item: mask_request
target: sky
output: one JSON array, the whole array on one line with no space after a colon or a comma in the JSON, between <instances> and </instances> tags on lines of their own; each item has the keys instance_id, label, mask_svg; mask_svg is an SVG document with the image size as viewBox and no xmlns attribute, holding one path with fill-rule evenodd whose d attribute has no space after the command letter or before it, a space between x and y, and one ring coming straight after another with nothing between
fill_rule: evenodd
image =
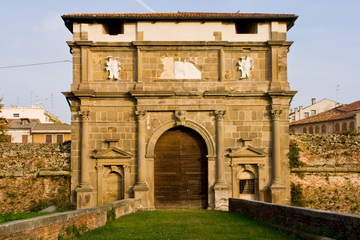
<instances>
[{"instance_id":1,"label":"sky","mask_svg":"<svg viewBox=\"0 0 360 240\"><path fill-rule=\"evenodd\" d=\"M347 104L359 100L360 78L360 17L358 13L360 6L360 0L347 0L343 1L333 0L304 0L300 1L290 0L148 0L103 0L99 1L87 0L14 0L10 1L0 0L0 96L5 107L15 106L26 107L37 104L41 105L48 111L60 117L63 122L70 123L70 110L65 98L60 92L70 91L70 85L72 81L72 56L65 41L72 41L72 35L65 26L61 18L63 14L80 13L135 13L158 12L224 12L233 13L239 11L243 13L278 13L295 14L299 16L295 24L288 32L287 40L294 41L288 54L288 79L291 90L298 91L291 103L291 108L311 105L311 98L315 98L319 101L325 98ZM46 64L32 65L39 63L50 63ZM28 66L13 67L20 65Z\"/></svg>"}]
</instances>

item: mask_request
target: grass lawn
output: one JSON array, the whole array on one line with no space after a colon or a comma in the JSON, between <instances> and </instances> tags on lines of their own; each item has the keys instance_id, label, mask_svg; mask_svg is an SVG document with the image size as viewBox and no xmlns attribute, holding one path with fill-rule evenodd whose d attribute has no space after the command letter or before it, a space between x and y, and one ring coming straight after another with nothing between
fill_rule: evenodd
<instances>
[{"instance_id":1,"label":"grass lawn","mask_svg":"<svg viewBox=\"0 0 360 240\"><path fill-rule=\"evenodd\" d=\"M102 227L81 235L79 239L94 239L98 240L103 239L248 239L287 239L299 239L270 227L265 224L257 222L246 216L237 213L229 212L201 210L168 210L166 211L144 211L122 217Z\"/></svg>"},{"instance_id":2,"label":"grass lawn","mask_svg":"<svg viewBox=\"0 0 360 240\"><path fill-rule=\"evenodd\" d=\"M46 213L34 212L29 212L25 213L8 213L0 214L0 224L7 222L23 219L31 218L35 217L40 216L51 214L52 213L44 212Z\"/></svg>"}]
</instances>

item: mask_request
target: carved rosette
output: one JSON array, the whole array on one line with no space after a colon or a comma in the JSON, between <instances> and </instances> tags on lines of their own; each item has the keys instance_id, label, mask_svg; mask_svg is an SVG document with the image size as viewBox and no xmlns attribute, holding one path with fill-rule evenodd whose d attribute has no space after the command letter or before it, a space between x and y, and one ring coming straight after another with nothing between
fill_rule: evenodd
<instances>
[{"instance_id":1,"label":"carved rosette","mask_svg":"<svg viewBox=\"0 0 360 240\"><path fill-rule=\"evenodd\" d=\"M138 121L141 121L145 119L146 117L146 115L147 111L135 111L136 116Z\"/></svg>"},{"instance_id":2,"label":"carved rosette","mask_svg":"<svg viewBox=\"0 0 360 240\"><path fill-rule=\"evenodd\" d=\"M176 125L185 125L186 121L186 111L175 111L175 117Z\"/></svg>"},{"instance_id":3,"label":"carved rosette","mask_svg":"<svg viewBox=\"0 0 360 240\"><path fill-rule=\"evenodd\" d=\"M223 120L224 116L225 116L226 112L225 110L215 110L214 112L216 120Z\"/></svg>"},{"instance_id":4,"label":"carved rosette","mask_svg":"<svg viewBox=\"0 0 360 240\"><path fill-rule=\"evenodd\" d=\"M273 121L274 120L279 120L281 116L282 112L282 110L278 109L274 110L272 110L271 113Z\"/></svg>"},{"instance_id":5,"label":"carved rosette","mask_svg":"<svg viewBox=\"0 0 360 240\"><path fill-rule=\"evenodd\" d=\"M81 120L86 121L90 120L90 111L79 111L78 114L81 119Z\"/></svg>"}]
</instances>

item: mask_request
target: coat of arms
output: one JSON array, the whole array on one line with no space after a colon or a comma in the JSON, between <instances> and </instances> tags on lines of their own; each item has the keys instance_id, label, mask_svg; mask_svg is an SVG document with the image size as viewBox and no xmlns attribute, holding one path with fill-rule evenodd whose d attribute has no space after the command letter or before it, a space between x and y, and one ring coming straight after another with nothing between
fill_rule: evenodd
<instances>
[{"instance_id":1,"label":"coat of arms","mask_svg":"<svg viewBox=\"0 0 360 240\"><path fill-rule=\"evenodd\" d=\"M251 73L250 72L252 68L253 70L253 63L254 61L249 57L241 57L239 62L238 63L239 66L238 69L239 70L241 71L241 75L240 79L249 78L251 77Z\"/></svg>"},{"instance_id":2,"label":"coat of arms","mask_svg":"<svg viewBox=\"0 0 360 240\"><path fill-rule=\"evenodd\" d=\"M120 65L122 64L118 61L118 57L115 57L115 58L111 56L108 57L108 62L106 62L106 71L110 72L108 78L111 79L113 79L112 78L116 80L119 79L119 71L121 70Z\"/></svg>"}]
</instances>

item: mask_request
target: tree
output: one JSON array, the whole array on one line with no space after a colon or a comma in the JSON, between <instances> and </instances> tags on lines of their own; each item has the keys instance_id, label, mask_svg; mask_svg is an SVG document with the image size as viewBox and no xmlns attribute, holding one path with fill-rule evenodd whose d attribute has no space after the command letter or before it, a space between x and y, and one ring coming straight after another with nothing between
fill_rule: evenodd
<instances>
[{"instance_id":1,"label":"tree","mask_svg":"<svg viewBox=\"0 0 360 240\"><path fill-rule=\"evenodd\" d=\"M7 128L6 123L6 119L0 117L0 142L7 142L8 140L8 138L6 134ZM2 106L3 108L3 104L1 104L2 98L0 100L0 113L1 111Z\"/></svg>"}]
</instances>

